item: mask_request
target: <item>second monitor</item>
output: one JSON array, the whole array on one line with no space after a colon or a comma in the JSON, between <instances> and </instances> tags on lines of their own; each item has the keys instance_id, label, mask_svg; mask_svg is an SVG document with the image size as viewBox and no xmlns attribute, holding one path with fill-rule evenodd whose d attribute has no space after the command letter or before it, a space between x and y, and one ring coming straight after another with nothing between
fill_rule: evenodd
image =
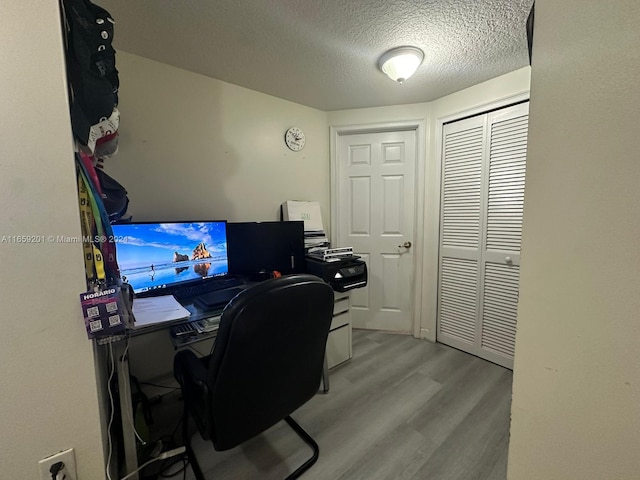
<instances>
[{"instance_id":1,"label":"second monitor","mask_svg":"<svg viewBox=\"0 0 640 480\"><path fill-rule=\"evenodd\" d=\"M240 222L227 224L227 242L229 266L229 274L244 275L250 277L259 278L270 274L275 270L282 274L301 273L305 271L304 228L304 221L282 221L278 222Z\"/></svg>"}]
</instances>

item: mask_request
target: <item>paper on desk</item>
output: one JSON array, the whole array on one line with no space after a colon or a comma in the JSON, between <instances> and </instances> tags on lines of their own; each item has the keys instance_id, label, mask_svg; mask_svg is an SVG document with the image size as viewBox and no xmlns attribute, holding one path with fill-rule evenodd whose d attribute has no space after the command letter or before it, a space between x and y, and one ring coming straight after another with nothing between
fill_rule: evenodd
<instances>
[{"instance_id":1,"label":"paper on desk","mask_svg":"<svg viewBox=\"0 0 640 480\"><path fill-rule=\"evenodd\" d=\"M190 316L190 312L186 309L170 294L165 296L160 296L134 299L133 306L133 312L135 320L134 325L134 329L187 318Z\"/></svg>"}]
</instances>

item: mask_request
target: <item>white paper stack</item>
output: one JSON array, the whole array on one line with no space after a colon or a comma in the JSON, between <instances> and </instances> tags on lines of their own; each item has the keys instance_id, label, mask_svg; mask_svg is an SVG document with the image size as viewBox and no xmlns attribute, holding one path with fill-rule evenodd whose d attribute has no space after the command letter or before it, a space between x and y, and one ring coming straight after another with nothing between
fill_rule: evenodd
<instances>
[{"instance_id":1,"label":"white paper stack","mask_svg":"<svg viewBox=\"0 0 640 480\"><path fill-rule=\"evenodd\" d=\"M133 304L133 312L135 319L133 329L143 328L154 325L186 319L190 316L190 312L183 307L172 295L160 296L144 298L135 298Z\"/></svg>"},{"instance_id":2,"label":"white paper stack","mask_svg":"<svg viewBox=\"0 0 640 480\"><path fill-rule=\"evenodd\" d=\"M282 216L284 221L304 221L305 248L308 253L317 250L323 250L329 247L329 241L324 230L323 226L320 206L318 202L310 201L298 201L288 200L282 204Z\"/></svg>"}]
</instances>

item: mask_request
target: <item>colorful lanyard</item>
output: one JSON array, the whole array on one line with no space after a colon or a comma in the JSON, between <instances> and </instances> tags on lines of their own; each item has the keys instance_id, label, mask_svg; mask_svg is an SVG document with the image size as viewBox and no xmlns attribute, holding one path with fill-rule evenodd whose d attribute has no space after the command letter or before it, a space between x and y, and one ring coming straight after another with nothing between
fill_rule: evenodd
<instances>
[{"instance_id":1,"label":"colorful lanyard","mask_svg":"<svg viewBox=\"0 0 640 480\"><path fill-rule=\"evenodd\" d=\"M98 192L98 187L89 179L97 177L89 156L85 162L80 155L77 162L86 185L94 217L96 220L95 225L97 232L97 236L94 243L100 243L100 249L103 254L109 281L116 283L120 276L119 267L117 263L116 248L110 221L100 194Z\"/></svg>"},{"instance_id":2,"label":"colorful lanyard","mask_svg":"<svg viewBox=\"0 0 640 480\"><path fill-rule=\"evenodd\" d=\"M79 202L83 240L82 242L84 254L85 271L88 281L92 282L96 280L99 282L105 282L106 278L102 253L98 247L92 242L93 238L95 222L92 207L92 199L87 188L86 179L82 170L78 168L78 188Z\"/></svg>"}]
</instances>

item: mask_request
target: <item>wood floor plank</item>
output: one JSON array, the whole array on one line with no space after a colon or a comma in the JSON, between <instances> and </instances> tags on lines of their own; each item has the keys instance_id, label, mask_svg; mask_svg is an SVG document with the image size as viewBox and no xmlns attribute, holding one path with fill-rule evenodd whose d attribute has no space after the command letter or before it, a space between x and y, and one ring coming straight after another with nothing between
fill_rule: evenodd
<instances>
[{"instance_id":1,"label":"wood floor plank","mask_svg":"<svg viewBox=\"0 0 640 480\"><path fill-rule=\"evenodd\" d=\"M322 444L331 445L341 445L340 449L330 451L326 456L327 461L323 468L324 477L315 478L340 478L354 464L354 459L363 458L372 458L370 453L377 443L381 442L391 435L398 426L405 423L410 413L427 398L439 391L440 385L427 378L416 373L407 377L401 382L393 386L362 398L352 406L356 414L348 414L339 420L340 428L325 428L316 434L317 441ZM355 436L352 432L358 432Z\"/></svg>"},{"instance_id":2,"label":"wood floor plank","mask_svg":"<svg viewBox=\"0 0 640 480\"><path fill-rule=\"evenodd\" d=\"M410 421L414 428L438 444L442 444L459 425L487 392L495 388L497 380L508 370L475 357L471 359L465 358L467 354L458 352L464 363L456 363L459 367L444 383L440 392L422 405L420 409L415 411Z\"/></svg>"},{"instance_id":3,"label":"wood floor plank","mask_svg":"<svg viewBox=\"0 0 640 480\"><path fill-rule=\"evenodd\" d=\"M320 447L320 459L302 478L312 480L505 480L506 474L512 375L510 371L452 348L403 335L353 330L354 359L331 370L331 391L327 394L318 394L292 416L315 438ZM263 434L228 452L216 452L211 444L194 435L193 444L205 475L213 480L274 480L283 478L310 455L310 450L283 422ZM189 468L186 479L193 480L193 474Z\"/></svg>"},{"instance_id":4,"label":"wood floor plank","mask_svg":"<svg viewBox=\"0 0 640 480\"><path fill-rule=\"evenodd\" d=\"M374 478L388 480L409 479L418 471L425 461L436 449L437 445L424 438L421 434L405 424L400 424L387 435L380 438L371 445L366 455L360 456L338 479L343 480L368 480Z\"/></svg>"},{"instance_id":5,"label":"wood floor plank","mask_svg":"<svg viewBox=\"0 0 640 480\"><path fill-rule=\"evenodd\" d=\"M504 428L504 418L508 418L510 410L510 395L505 394L510 387L510 374L503 373L486 393L479 399L471 410L427 461L420 471L414 476L415 480L428 478L432 480L486 480L496 464L502 457L506 457L505 443L501 440L508 436L508 430ZM504 473L506 479L506 469Z\"/></svg>"}]
</instances>

